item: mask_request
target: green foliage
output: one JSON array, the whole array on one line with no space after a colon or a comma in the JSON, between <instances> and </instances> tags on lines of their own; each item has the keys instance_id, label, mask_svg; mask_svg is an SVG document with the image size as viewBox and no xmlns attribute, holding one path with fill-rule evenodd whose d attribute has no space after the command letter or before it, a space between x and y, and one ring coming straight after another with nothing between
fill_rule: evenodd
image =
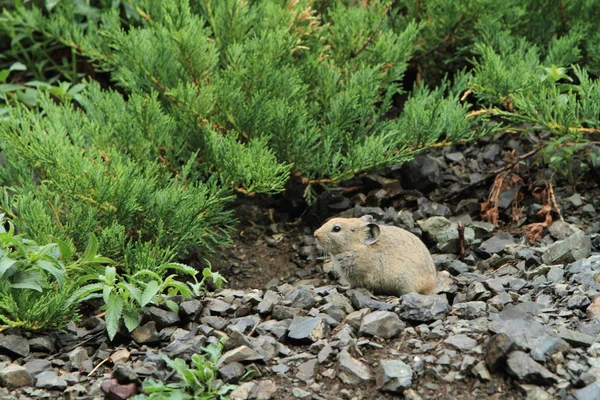
<instances>
[{"instance_id":1,"label":"green foliage","mask_svg":"<svg viewBox=\"0 0 600 400\"><path fill-rule=\"evenodd\" d=\"M211 278L218 288L226 280L217 273L212 272L210 268L205 268L203 272L203 278L200 282L196 278L197 272L194 268L178 263L168 263L160 266L155 270L141 269L132 275L118 274L116 268L112 266L101 267L97 263L80 263L72 266L71 270L79 273L78 288L68 300L68 304L75 304L94 298L102 298L105 306L105 318L109 339L113 339L118 331L121 320L130 332L139 326L143 311L150 305L159 305L163 303L174 312L179 311L176 303L169 299L170 296L180 295L187 298L200 295L204 288L205 279ZM96 254L98 243L93 234L81 260L105 260ZM177 274L166 275L173 270L190 278L193 282L183 282Z\"/></svg>"},{"instance_id":2,"label":"green foliage","mask_svg":"<svg viewBox=\"0 0 600 400\"><path fill-rule=\"evenodd\" d=\"M182 359L178 359L172 360L164 355L163 358L169 367L173 369L179 381L166 384L162 382L150 380L143 382L142 389L146 394L136 396L132 399L139 400L146 399L150 400L183 399L203 399L207 400L218 399L228 399L228 394L238 386L223 383L222 381L216 379L216 374L218 369L217 362L220 358L223 346L222 343L211 343L207 347L202 349L205 354L194 354L191 358L191 366L188 366L186 362Z\"/></svg>"},{"instance_id":3,"label":"green foliage","mask_svg":"<svg viewBox=\"0 0 600 400\"><path fill-rule=\"evenodd\" d=\"M70 302L70 298L78 286L71 273L75 269L97 267L111 260L90 253L76 261L72 260L73 251L67 244L59 240L42 246L15 233L15 228L11 221L6 221L9 227L8 232L4 227L4 214L0 214L0 327L19 327L32 330L62 329L72 320L78 320L77 303Z\"/></svg>"}]
</instances>

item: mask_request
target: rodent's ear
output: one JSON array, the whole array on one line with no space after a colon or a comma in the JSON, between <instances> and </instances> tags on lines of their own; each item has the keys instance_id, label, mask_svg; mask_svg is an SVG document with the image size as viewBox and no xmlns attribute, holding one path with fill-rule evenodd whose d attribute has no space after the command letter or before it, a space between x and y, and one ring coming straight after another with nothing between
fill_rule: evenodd
<instances>
[{"instance_id":1,"label":"rodent's ear","mask_svg":"<svg viewBox=\"0 0 600 400\"><path fill-rule=\"evenodd\" d=\"M365 226L365 231L367 234L367 236L364 241L364 244L369 245L373 244L378 240L380 233L380 229L378 225L374 223L370 223Z\"/></svg>"},{"instance_id":2,"label":"rodent's ear","mask_svg":"<svg viewBox=\"0 0 600 400\"><path fill-rule=\"evenodd\" d=\"M365 216L361 216L360 219L366 222L371 223L373 222L373 217L370 215L363 215Z\"/></svg>"}]
</instances>

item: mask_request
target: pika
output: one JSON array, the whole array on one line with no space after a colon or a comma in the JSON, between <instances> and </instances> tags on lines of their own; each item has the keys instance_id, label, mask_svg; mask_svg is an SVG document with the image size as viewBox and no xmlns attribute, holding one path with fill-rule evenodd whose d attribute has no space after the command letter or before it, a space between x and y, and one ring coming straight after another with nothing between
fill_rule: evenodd
<instances>
[{"instance_id":1,"label":"pika","mask_svg":"<svg viewBox=\"0 0 600 400\"><path fill-rule=\"evenodd\" d=\"M333 267L354 287L363 287L377 294L400 296L409 293L432 294L436 286L436 269L432 258L427 248L417 236L401 228L376 224L371 216L367 215L360 218L332 218L313 233L320 246L332 255Z\"/></svg>"}]
</instances>

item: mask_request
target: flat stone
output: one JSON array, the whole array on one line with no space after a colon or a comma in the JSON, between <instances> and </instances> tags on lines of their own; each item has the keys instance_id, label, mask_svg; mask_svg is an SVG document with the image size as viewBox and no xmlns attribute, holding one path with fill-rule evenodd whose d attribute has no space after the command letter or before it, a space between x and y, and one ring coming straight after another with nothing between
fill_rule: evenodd
<instances>
[{"instance_id":1,"label":"flat stone","mask_svg":"<svg viewBox=\"0 0 600 400\"><path fill-rule=\"evenodd\" d=\"M34 380L33 376L29 373L25 367L16 364L12 364L0 369L0 387L6 387L10 389L15 388L26 386L33 386Z\"/></svg>"},{"instance_id":2,"label":"flat stone","mask_svg":"<svg viewBox=\"0 0 600 400\"><path fill-rule=\"evenodd\" d=\"M482 301L471 301L469 302L459 303L452 305L452 310L451 314L456 316L461 319L465 319L469 320L487 316L487 303Z\"/></svg>"},{"instance_id":3,"label":"flat stone","mask_svg":"<svg viewBox=\"0 0 600 400\"><path fill-rule=\"evenodd\" d=\"M157 307L152 306L147 309L145 313L151 320L156 322L157 329L162 329L162 328L175 325L180 324L181 320L178 314L171 311L167 311Z\"/></svg>"},{"instance_id":4,"label":"flat stone","mask_svg":"<svg viewBox=\"0 0 600 400\"><path fill-rule=\"evenodd\" d=\"M362 320L359 331L360 334L380 337L385 339L389 339L398 336L403 331L407 324L400 320L397 314L389 311L375 311L366 315Z\"/></svg>"},{"instance_id":5,"label":"flat stone","mask_svg":"<svg viewBox=\"0 0 600 400\"><path fill-rule=\"evenodd\" d=\"M554 243L548 247L542 256L542 261L546 264L567 264L589 257L591 253L591 238L580 231L570 236L566 239Z\"/></svg>"},{"instance_id":6,"label":"flat stone","mask_svg":"<svg viewBox=\"0 0 600 400\"><path fill-rule=\"evenodd\" d=\"M34 378L38 374L45 371L53 369L52 364L49 360L45 359L33 359L28 361L24 366L29 374L31 374Z\"/></svg>"},{"instance_id":7,"label":"flat stone","mask_svg":"<svg viewBox=\"0 0 600 400\"><path fill-rule=\"evenodd\" d=\"M241 346L231 350L222 355L218 362L218 365L227 364L234 362L248 362L262 360L265 358L254 350L246 346Z\"/></svg>"},{"instance_id":8,"label":"flat stone","mask_svg":"<svg viewBox=\"0 0 600 400\"><path fill-rule=\"evenodd\" d=\"M51 353L55 352L55 339L51 337L47 336L42 336L34 338L28 340L30 347L30 351L35 352L47 353Z\"/></svg>"},{"instance_id":9,"label":"flat stone","mask_svg":"<svg viewBox=\"0 0 600 400\"><path fill-rule=\"evenodd\" d=\"M429 295L424 295L412 293L400 297L400 301L398 315L404 320L427 322L443 319L450 310L451 309L445 296Z\"/></svg>"},{"instance_id":10,"label":"flat stone","mask_svg":"<svg viewBox=\"0 0 600 400\"><path fill-rule=\"evenodd\" d=\"M372 299L369 292L363 289L352 289L347 291L347 295L350 299L353 306L357 309L362 309L367 308L373 310L379 310L388 311L393 310L394 306L390 304Z\"/></svg>"},{"instance_id":11,"label":"flat stone","mask_svg":"<svg viewBox=\"0 0 600 400\"><path fill-rule=\"evenodd\" d=\"M591 345L596 342L596 337L562 327L557 327L556 331L558 335L573 347L586 347Z\"/></svg>"},{"instance_id":12,"label":"flat stone","mask_svg":"<svg viewBox=\"0 0 600 400\"><path fill-rule=\"evenodd\" d=\"M323 318L301 317L294 317L288 329L288 338L293 340L315 342L326 336L329 332L329 326Z\"/></svg>"},{"instance_id":13,"label":"flat stone","mask_svg":"<svg viewBox=\"0 0 600 400\"><path fill-rule=\"evenodd\" d=\"M302 399L303 398L309 397L311 394L311 393L307 391L297 387L293 387L295 388L292 388L292 393L294 396L294 397Z\"/></svg>"},{"instance_id":14,"label":"flat stone","mask_svg":"<svg viewBox=\"0 0 600 400\"><path fill-rule=\"evenodd\" d=\"M491 337L484 349L484 360L489 370L494 371L502 369L509 354L513 346L513 342L507 334L503 333L499 333Z\"/></svg>"},{"instance_id":15,"label":"flat stone","mask_svg":"<svg viewBox=\"0 0 600 400\"><path fill-rule=\"evenodd\" d=\"M337 306L341 308L347 315L355 311L350 300L342 294L338 293L332 293L324 297L324 301L328 304L332 304Z\"/></svg>"},{"instance_id":16,"label":"flat stone","mask_svg":"<svg viewBox=\"0 0 600 400\"><path fill-rule=\"evenodd\" d=\"M69 361L70 361L73 368L79 370L82 364L82 363L88 359L88 355L86 350L82 347L77 347L69 353Z\"/></svg>"},{"instance_id":17,"label":"flat stone","mask_svg":"<svg viewBox=\"0 0 600 400\"><path fill-rule=\"evenodd\" d=\"M24 357L28 356L30 352L30 348L28 340L20 336L16 335L4 335L0 334L0 354L6 354L12 357Z\"/></svg>"},{"instance_id":18,"label":"flat stone","mask_svg":"<svg viewBox=\"0 0 600 400\"><path fill-rule=\"evenodd\" d=\"M464 351L472 351L477 345L477 341L471 338L465 334L458 334L447 337L443 342L459 350Z\"/></svg>"},{"instance_id":19,"label":"flat stone","mask_svg":"<svg viewBox=\"0 0 600 400\"><path fill-rule=\"evenodd\" d=\"M174 358L189 358L206 344L206 337L202 335L198 335L184 339L179 339L172 342L163 350L169 357Z\"/></svg>"},{"instance_id":20,"label":"flat stone","mask_svg":"<svg viewBox=\"0 0 600 400\"><path fill-rule=\"evenodd\" d=\"M378 368L376 376L376 385L379 390L385 392L398 393L402 393L412 385L412 375L413 373L411 367L399 360L382 360Z\"/></svg>"},{"instance_id":21,"label":"flat stone","mask_svg":"<svg viewBox=\"0 0 600 400\"><path fill-rule=\"evenodd\" d=\"M260 335L271 334L278 339L282 338L286 333L288 329L290 324L290 320L277 321L279 320L269 320L258 324L256 330Z\"/></svg>"},{"instance_id":22,"label":"flat stone","mask_svg":"<svg viewBox=\"0 0 600 400\"><path fill-rule=\"evenodd\" d=\"M485 363L483 361L478 363L471 369L472 374L481 380L485 381L489 381L492 378L490 373L486 367Z\"/></svg>"},{"instance_id":23,"label":"flat stone","mask_svg":"<svg viewBox=\"0 0 600 400\"><path fill-rule=\"evenodd\" d=\"M221 315L226 314L231 311L233 310L233 308L231 304L221 300L217 299L210 299L210 301L206 304L206 308L213 314Z\"/></svg>"},{"instance_id":24,"label":"flat stone","mask_svg":"<svg viewBox=\"0 0 600 400\"><path fill-rule=\"evenodd\" d=\"M280 303L281 297L279 294L272 290L267 290L257 308L258 312L262 314L266 314L272 312L274 306Z\"/></svg>"},{"instance_id":25,"label":"flat stone","mask_svg":"<svg viewBox=\"0 0 600 400\"><path fill-rule=\"evenodd\" d=\"M222 317L216 316L208 316L200 318L200 322L201 324L205 324L213 328L218 330L222 330L228 325L230 321L227 319Z\"/></svg>"},{"instance_id":26,"label":"flat stone","mask_svg":"<svg viewBox=\"0 0 600 400\"><path fill-rule=\"evenodd\" d=\"M558 381L558 377L541 365L535 361L525 353L521 351L514 351L509 354L507 361L507 372L524 383L528 383L544 385L554 384Z\"/></svg>"},{"instance_id":27,"label":"flat stone","mask_svg":"<svg viewBox=\"0 0 600 400\"><path fill-rule=\"evenodd\" d=\"M196 299L190 299L192 300L187 300L180 303L179 308L179 315L182 320L187 321L191 321L196 319L200 314L202 312L203 306L201 301Z\"/></svg>"},{"instance_id":28,"label":"flat stone","mask_svg":"<svg viewBox=\"0 0 600 400\"><path fill-rule=\"evenodd\" d=\"M311 289L306 286L298 286L291 291L285 298L291 302L290 306L294 308L298 308L308 310L312 308L315 304L314 294Z\"/></svg>"},{"instance_id":29,"label":"flat stone","mask_svg":"<svg viewBox=\"0 0 600 400\"><path fill-rule=\"evenodd\" d=\"M145 324L136 328L131 332L131 336L136 343L141 344L153 344L160 343L161 340L156 328L156 321L150 321Z\"/></svg>"},{"instance_id":30,"label":"flat stone","mask_svg":"<svg viewBox=\"0 0 600 400\"><path fill-rule=\"evenodd\" d=\"M490 329L494 332L499 333L505 333L515 345L522 349L533 349L535 346L538 339L546 335L555 336L557 335L549 328L531 319L521 318L511 318L504 320L501 319L493 321L490 325ZM506 307L503 312L507 310Z\"/></svg>"},{"instance_id":31,"label":"flat stone","mask_svg":"<svg viewBox=\"0 0 600 400\"><path fill-rule=\"evenodd\" d=\"M576 226L560 220L557 220L552 223L552 225L547 229L551 236L558 240L563 240L576 233L582 231Z\"/></svg>"},{"instance_id":32,"label":"flat stone","mask_svg":"<svg viewBox=\"0 0 600 400\"><path fill-rule=\"evenodd\" d=\"M479 250L489 255L499 253L505 250L505 246L516 243L514 237L509 233L503 231L499 231L496 235L485 241L480 245Z\"/></svg>"},{"instance_id":33,"label":"flat stone","mask_svg":"<svg viewBox=\"0 0 600 400\"><path fill-rule=\"evenodd\" d=\"M114 379L116 379L118 383L124 385L128 384L132 382L137 382L139 378L138 374L134 370L128 366L123 364L117 364L113 369L111 376Z\"/></svg>"},{"instance_id":34,"label":"flat stone","mask_svg":"<svg viewBox=\"0 0 600 400\"><path fill-rule=\"evenodd\" d=\"M600 400L600 380L598 380L581 389L575 390L573 393L573 397L577 400Z\"/></svg>"},{"instance_id":35,"label":"flat stone","mask_svg":"<svg viewBox=\"0 0 600 400\"><path fill-rule=\"evenodd\" d=\"M252 341L251 348L261 355L266 362L274 358L278 353L278 344L277 339L266 335L262 335Z\"/></svg>"},{"instance_id":36,"label":"flat stone","mask_svg":"<svg viewBox=\"0 0 600 400\"><path fill-rule=\"evenodd\" d=\"M36 380L35 387L40 388L54 390L65 390L67 386L67 382L56 374L56 372L52 371L45 371L38 374L35 378L35 382Z\"/></svg>"},{"instance_id":37,"label":"flat stone","mask_svg":"<svg viewBox=\"0 0 600 400\"><path fill-rule=\"evenodd\" d=\"M317 361L321 364L329 359L329 358L333 353L333 349L331 345L327 344L321 349L317 355Z\"/></svg>"},{"instance_id":38,"label":"flat stone","mask_svg":"<svg viewBox=\"0 0 600 400\"><path fill-rule=\"evenodd\" d=\"M297 378L305 382L309 382L314 380L317 372L318 361L314 358L303 363L298 366L298 372L296 375Z\"/></svg>"},{"instance_id":39,"label":"flat stone","mask_svg":"<svg viewBox=\"0 0 600 400\"><path fill-rule=\"evenodd\" d=\"M118 349L110 355L110 360L114 363L112 364L122 363L126 362L129 358L130 356L130 352L126 349Z\"/></svg>"},{"instance_id":40,"label":"flat stone","mask_svg":"<svg viewBox=\"0 0 600 400\"><path fill-rule=\"evenodd\" d=\"M367 365L351 356L346 350L341 350L338 360L338 366L340 373L339 377L345 384L355 385L368 382L368 381L372 380L372 375Z\"/></svg>"},{"instance_id":41,"label":"flat stone","mask_svg":"<svg viewBox=\"0 0 600 400\"><path fill-rule=\"evenodd\" d=\"M272 315L273 319L280 320L289 319L293 318L297 316L307 316L307 311L300 308L296 308L279 305L275 305L272 311Z\"/></svg>"},{"instance_id":42,"label":"flat stone","mask_svg":"<svg viewBox=\"0 0 600 400\"><path fill-rule=\"evenodd\" d=\"M537 339L534 347L531 352L531 357L535 360L541 362L545 362L547 357L549 357L558 352L567 352L570 348L569 344L564 340L558 337L549 335L543 335Z\"/></svg>"},{"instance_id":43,"label":"flat stone","mask_svg":"<svg viewBox=\"0 0 600 400\"><path fill-rule=\"evenodd\" d=\"M232 362L225 365L220 366L218 370L221 377L226 383L230 383L234 384L238 382L245 372L245 367L241 363L237 362Z\"/></svg>"},{"instance_id":44,"label":"flat stone","mask_svg":"<svg viewBox=\"0 0 600 400\"><path fill-rule=\"evenodd\" d=\"M123 400L130 398L135 395L136 391L136 383L131 383L124 385L120 384L114 379L110 379L102 382L101 387L102 392L105 393L106 399Z\"/></svg>"}]
</instances>

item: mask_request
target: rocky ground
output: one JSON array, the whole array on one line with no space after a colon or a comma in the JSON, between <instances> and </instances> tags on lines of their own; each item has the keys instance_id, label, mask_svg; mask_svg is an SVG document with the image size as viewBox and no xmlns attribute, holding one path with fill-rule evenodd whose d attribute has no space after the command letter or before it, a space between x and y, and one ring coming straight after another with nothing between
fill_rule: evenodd
<instances>
[{"instance_id":1,"label":"rocky ground","mask_svg":"<svg viewBox=\"0 0 600 400\"><path fill-rule=\"evenodd\" d=\"M141 381L150 378L167 382L174 378L159 354L186 359L207 345L227 338L219 366L219 379L240 385L230 396L235 399L389 399L401 396L410 399L533 398L600 399L600 233L598 171L588 171L574 192L573 187L539 167L530 147L508 137L500 137L471 146L439 149L400 167L359 178L320 195L313 207L305 212L290 198L273 199L271 204L243 200L237 209L241 222L235 236L235 246L223 250L223 257L213 263L230 281L229 287L202 298L181 301L179 314L159 308L149 308L141 328L110 343L105 336L103 319L93 316L61 333L37 335L16 331L0 332L0 399L50 398L87 399L126 398L137 391ZM439 272L438 294L430 296L374 297L365 290L339 285L314 243L311 232L330 215L358 216L372 214L380 223L393 224L417 233L430 248Z\"/></svg>"}]
</instances>

